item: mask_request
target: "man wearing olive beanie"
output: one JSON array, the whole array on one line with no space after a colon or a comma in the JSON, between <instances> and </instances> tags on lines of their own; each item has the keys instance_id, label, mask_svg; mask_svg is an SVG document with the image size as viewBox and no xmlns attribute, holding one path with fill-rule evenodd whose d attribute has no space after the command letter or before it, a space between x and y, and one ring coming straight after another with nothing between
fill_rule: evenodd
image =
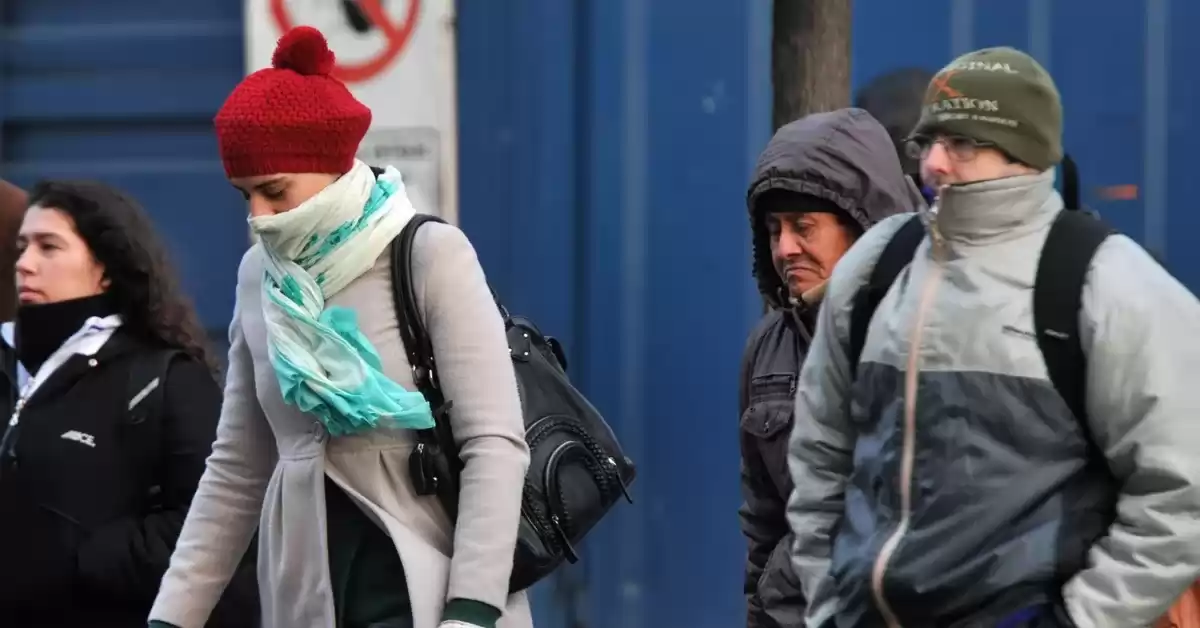
<instances>
[{"instance_id":1,"label":"man wearing olive beanie","mask_svg":"<svg viewBox=\"0 0 1200 628\"><path fill-rule=\"evenodd\" d=\"M886 218L861 237L841 259L830 281L797 389L795 416L787 460L795 488L788 503L793 565L808 603L807 627L981 626L1011 628L1119 628L1152 625L1200 574L1200 430L1195 425L1200 393L1191 376L1200 370L1200 302L1135 242L1080 213L1067 210L1054 185L1054 166L1063 158L1061 99L1049 74L1031 57L1011 48L988 48L959 57L931 79L908 148L939 197L930 211ZM891 273L895 280L880 286L876 278Z\"/></svg>"}]
</instances>

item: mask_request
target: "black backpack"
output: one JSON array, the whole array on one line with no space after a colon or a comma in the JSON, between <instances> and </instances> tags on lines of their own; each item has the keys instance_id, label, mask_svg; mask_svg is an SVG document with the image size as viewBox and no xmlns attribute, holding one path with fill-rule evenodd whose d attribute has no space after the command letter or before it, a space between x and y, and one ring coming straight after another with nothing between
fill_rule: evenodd
<instances>
[{"instance_id":1,"label":"black backpack","mask_svg":"<svg viewBox=\"0 0 1200 628\"><path fill-rule=\"evenodd\" d=\"M531 461L525 482L510 591L522 591L551 573L564 561L577 562L576 546L622 497L632 503L627 489L636 476L635 464L624 454L610 427L587 399L573 387L566 375L566 358L558 341L542 334L530 320L510 315L497 300L505 325L521 400ZM392 246L392 275L394 304L415 383L434 410L435 428L416 431L416 443L409 461L411 478L417 495L436 495L453 521L458 509L459 477L463 467L447 416L454 400L447 400L439 386L432 345L416 306L411 274L413 240L422 223L444 221L432 215L417 214L410 220Z\"/></svg>"},{"instance_id":2,"label":"black backpack","mask_svg":"<svg viewBox=\"0 0 1200 628\"><path fill-rule=\"evenodd\" d=\"M1039 258L1033 294L1033 319L1037 343L1044 359L1050 380L1081 424L1090 441L1086 418L1086 359L1079 337L1079 315L1082 304L1082 292L1088 269L1097 249L1114 230L1093 214L1080 209L1077 179L1073 163L1064 158L1064 209L1055 218ZM866 284L855 297L851 313L848 355L852 379L855 375L873 314L891 286L912 259L926 232L919 216L914 216L895 233L878 258Z\"/></svg>"},{"instance_id":3,"label":"black backpack","mask_svg":"<svg viewBox=\"0 0 1200 628\"><path fill-rule=\"evenodd\" d=\"M145 357L137 357L130 366L126 394L130 407L127 421L130 426L148 423L156 440L160 431L168 373L173 360L186 355L181 350L170 348L156 349ZM207 626L215 628L251 628L259 625L259 593L257 579L257 531L247 550L210 615ZM152 501L162 492L156 485L151 492Z\"/></svg>"}]
</instances>

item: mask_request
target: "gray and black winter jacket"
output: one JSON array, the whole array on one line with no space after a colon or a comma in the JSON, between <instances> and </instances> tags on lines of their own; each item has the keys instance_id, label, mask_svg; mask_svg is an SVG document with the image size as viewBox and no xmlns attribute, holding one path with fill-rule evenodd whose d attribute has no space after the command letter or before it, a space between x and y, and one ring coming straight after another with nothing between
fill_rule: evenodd
<instances>
[{"instance_id":1,"label":"gray and black winter jacket","mask_svg":"<svg viewBox=\"0 0 1200 628\"><path fill-rule=\"evenodd\" d=\"M1076 418L1052 385L1032 328L1032 293L1040 249L1062 204L1051 172L947 187L927 220L929 235L881 302L868 330L856 378L852 382L847 350L851 305L886 243L909 216L884 220L855 244L832 273L796 398L797 423L789 447L789 466L797 484L787 511L795 539L793 560L810 600L809 628L1029 626L1149 627L1200 574L1200 386L1200 302L1132 240L1119 234L1109 237L1096 252L1083 289L1079 339L1086 355L1087 424Z\"/></svg>"}]
</instances>

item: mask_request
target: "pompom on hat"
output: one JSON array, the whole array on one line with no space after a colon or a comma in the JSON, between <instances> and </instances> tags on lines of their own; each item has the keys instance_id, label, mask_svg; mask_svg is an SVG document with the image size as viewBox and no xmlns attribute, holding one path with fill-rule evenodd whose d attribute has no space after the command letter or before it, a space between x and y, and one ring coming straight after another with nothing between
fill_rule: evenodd
<instances>
[{"instance_id":1,"label":"pompom on hat","mask_svg":"<svg viewBox=\"0 0 1200 628\"><path fill-rule=\"evenodd\" d=\"M283 173L318 173L343 174L352 168L357 150L370 125L371 111L353 96L343 83L330 76L336 59L323 35L311 26L297 26L281 36L272 59L272 66L250 74L231 93L214 119L219 149L227 177L236 178Z\"/></svg>"}]
</instances>

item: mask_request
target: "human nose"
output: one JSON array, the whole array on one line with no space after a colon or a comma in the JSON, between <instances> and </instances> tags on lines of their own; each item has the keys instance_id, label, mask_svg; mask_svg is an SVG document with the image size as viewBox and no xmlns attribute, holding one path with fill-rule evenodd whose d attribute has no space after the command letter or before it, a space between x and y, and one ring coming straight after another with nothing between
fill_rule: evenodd
<instances>
[{"instance_id":1,"label":"human nose","mask_svg":"<svg viewBox=\"0 0 1200 628\"><path fill-rule=\"evenodd\" d=\"M934 142L929 147L921 162L922 173L926 180L935 180L937 175L943 175L949 171L951 167L951 157L947 148L942 142Z\"/></svg>"},{"instance_id":2,"label":"human nose","mask_svg":"<svg viewBox=\"0 0 1200 628\"><path fill-rule=\"evenodd\" d=\"M796 227L790 224L786 223L781 227L777 249L780 256L786 258L801 255L805 253L806 243L802 235Z\"/></svg>"},{"instance_id":3,"label":"human nose","mask_svg":"<svg viewBox=\"0 0 1200 628\"><path fill-rule=\"evenodd\" d=\"M275 212L268 200L259 195L252 195L249 200L249 213L251 217L260 217L274 215Z\"/></svg>"},{"instance_id":4,"label":"human nose","mask_svg":"<svg viewBox=\"0 0 1200 628\"><path fill-rule=\"evenodd\" d=\"M15 270L18 276L27 276L33 274L35 267L34 253L32 251L32 247L27 247L20 252L15 264Z\"/></svg>"}]
</instances>

